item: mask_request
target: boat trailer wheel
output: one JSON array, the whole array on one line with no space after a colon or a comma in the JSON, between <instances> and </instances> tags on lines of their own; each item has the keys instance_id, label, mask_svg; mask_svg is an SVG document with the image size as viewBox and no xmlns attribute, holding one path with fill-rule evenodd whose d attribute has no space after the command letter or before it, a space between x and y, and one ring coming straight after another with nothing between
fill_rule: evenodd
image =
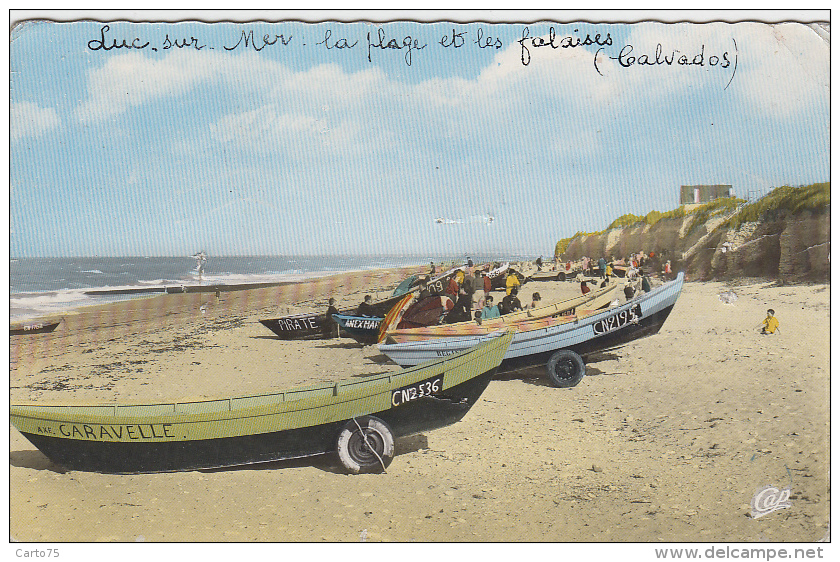
<instances>
[{"instance_id":1,"label":"boat trailer wheel","mask_svg":"<svg viewBox=\"0 0 840 562\"><path fill-rule=\"evenodd\" d=\"M583 360L580 355L570 350L559 350L551 356L546 366L548 374L552 384L556 387L563 388L574 387L581 381L585 373L585 365Z\"/></svg>"},{"instance_id":2,"label":"boat trailer wheel","mask_svg":"<svg viewBox=\"0 0 840 562\"><path fill-rule=\"evenodd\" d=\"M340 463L351 474L384 472L394 457L394 440L392 430L383 420L372 416L362 416L350 420L344 426L339 434L337 441L337 452Z\"/></svg>"}]
</instances>

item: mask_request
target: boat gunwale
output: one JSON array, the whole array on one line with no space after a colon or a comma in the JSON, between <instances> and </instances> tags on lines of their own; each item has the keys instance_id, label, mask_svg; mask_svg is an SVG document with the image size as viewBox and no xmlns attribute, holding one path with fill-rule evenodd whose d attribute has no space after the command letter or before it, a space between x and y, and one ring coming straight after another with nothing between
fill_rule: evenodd
<instances>
[{"instance_id":1,"label":"boat gunwale","mask_svg":"<svg viewBox=\"0 0 840 562\"><path fill-rule=\"evenodd\" d=\"M537 308L511 313L487 320L482 323L482 327L492 332L513 324L541 319L552 316L557 313L572 306L576 308L581 305L586 304L607 295L611 292L617 292L618 285L610 285L587 294L574 297ZM426 326L393 330L385 332L385 337L406 337L417 336L452 337L459 334L435 333L435 329L445 328L454 332L463 327L476 325L474 319L450 324ZM577 301L581 301L580 305L569 304Z\"/></svg>"},{"instance_id":2,"label":"boat gunwale","mask_svg":"<svg viewBox=\"0 0 840 562\"><path fill-rule=\"evenodd\" d=\"M675 304L684 284L684 273L680 272L675 279L660 286L647 293L640 295L613 308L595 310L585 316L580 317L574 316L566 318L559 317L557 322L551 325L538 327L531 330L519 330L517 326L510 326L509 329L514 331L519 345L530 334L545 330L544 334L537 336L541 338L549 336L549 330L564 327L571 322L581 328L587 326L613 314L618 313L621 308L645 302L655 298L665 299L664 295L668 292L676 292ZM474 346L476 338L480 342L486 341L482 338L493 337L496 332L486 334L460 334L456 336L434 336L421 340L414 340L392 343L380 344L380 351L384 352L390 350L403 352L413 349L435 348L437 344L446 350L450 344L455 346L465 342Z\"/></svg>"},{"instance_id":3,"label":"boat gunwale","mask_svg":"<svg viewBox=\"0 0 840 562\"><path fill-rule=\"evenodd\" d=\"M147 423L151 420L170 420L174 423L202 423L227 420L252 418L333 407L356 401L371 400L398 387L409 385L429 377L438 372L444 373L467 368L470 363L485 363L488 356L496 353L504 340L505 332L488 341L483 341L457 353L400 370L383 373L361 380L343 379L333 382L295 388L283 391L218 398L173 402L103 403L83 404L24 402L10 405L10 417L56 421L70 417L77 422L99 423L104 420L113 423L118 420L122 424L140 421ZM117 415L119 408L164 408L170 406L173 412L138 415ZM195 406L229 403L229 408L209 411L177 411L178 406ZM233 408L233 401L278 397L263 404ZM287 394L301 392L312 393L321 391L316 395L290 400L285 399ZM85 409L113 409L113 414L79 412ZM450 380L445 389L455 385Z\"/></svg>"}]
</instances>

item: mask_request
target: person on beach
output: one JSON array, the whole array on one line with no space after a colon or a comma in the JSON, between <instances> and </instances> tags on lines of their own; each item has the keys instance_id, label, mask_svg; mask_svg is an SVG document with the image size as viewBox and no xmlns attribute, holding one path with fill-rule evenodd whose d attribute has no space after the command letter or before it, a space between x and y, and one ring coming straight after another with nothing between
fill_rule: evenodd
<instances>
[{"instance_id":1,"label":"person on beach","mask_svg":"<svg viewBox=\"0 0 840 562\"><path fill-rule=\"evenodd\" d=\"M762 323L762 327L761 334L765 335L774 334L778 330L780 325L778 319L776 319L774 315L775 313L773 309L768 309L766 317Z\"/></svg>"},{"instance_id":2,"label":"person on beach","mask_svg":"<svg viewBox=\"0 0 840 562\"><path fill-rule=\"evenodd\" d=\"M466 275L463 269L458 269L455 273L454 277L459 287L463 286L466 276Z\"/></svg>"},{"instance_id":3,"label":"person on beach","mask_svg":"<svg viewBox=\"0 0 840 562\"><path fill-rule=\"evenodd\" d=\"M431 293L428 287L428 279L424 278L420 280L419 288L418 301L421 301L431 296Z\"/></svg>"},{"instance_id":4,"label":"person on beach","mask_svg":"<svg viewBox=\"0 0 840 562\"><path fill-rule=\"evenodd\" d=\"M625 299L629 301L630 300L634 297L635 291L634 287L630 284L632 283L627 282L624 286L623 291L624 291Z\"/></svg>"},{"instance_id":5,"label":"person on beach","mask_svg":"<svg viewBox=\"0 0 840 562\"><path fill-rule=\"evenodd\" d=\"M328 302L328 308L326 314L326 321L324 325L324 334L329 337L338 335L338 324L333 318L333 314L338 314L339 312L335 305L335 298L330 298Z\"/></svg>"},{"instance_id":6,"label":"person on beach","mask_svg":"<svg viewBox=\"0 0 840 562\"><path fill-rule=\"evenodd\" d=\"M647 276L643 274L642 273L641 282L641 289L646 293L647 293L651 291L651 287L650 282Z\"/></svg>"},{"instance_id":7,"label":"person on beach","mask_svg":"<svg viewBox=\"0 0 840 562\"><path fill-rule=\"evenodd\" d=\"M434 261L430 262L430 267L429 276L432 277L434 276L436 272L436 268L434 262L432 262Z\"/></svg>"},{"instance_id":8,"label":"person on beach","mask_svg":"<svg viewBox=\"0 0 840 562\"><path fill-rule=\"evenodd\" d=\"M483 277L483 288L485 297L489 295L492 289L492 282L486 271L482 273Z\"/></svg>"},{"instance_id":9,"label":"person on beach","mask_svg":"<svg viewBox=\"0 0 840 562\"><path fill-rule=\"evenodd\" d=\"M536 261L535 263L536 263L538 270L542 270L543 260L541 255Z\"/></svg>"},{"instance_id":10,"label":"person on beach","mask_svg":"<svg viewBox=\"0 0 840 562\"><path fill-rule=\"evenodd\" d=\"M454 303L457 299L457 296L459 292L460 285L457 279L457 275L453 275L449 280L447 287L445 291L445 295L452 299Z\"/></svg>"},{"instance_id":11,"label":"person on beach","mask_svg":"<svg viewBox=\"0 0 840 562\"><path fill-rule=\"evenodd\" d=\"M613 271L613 264L611 261L610 263L606 265L605 272L605 277L608 278L612 275Z\"/></svg>"},{"instance_id":12,"label":"person on beach","mask_svg":"<svg viewBox=\"0 0 840 562\"><path fill-rule=\"evenodd\" d=\"M538 292L534 292L532 295L532 301L530 305L530 309L533 309L539 307L541 303L541 296Z\"/></svg>"},{"instance_id":13,"label":"person on beach","mask_svg":"<svg viewBox=\"0 0 840 562\"><path fill-rule=\"evenodd\" d=\"M464 287L460 288L454 308L447 314L446 323L453 323L465 321L469 321L471 318L471 297L467 292Z\"/></svg>"},{"instance_id":14,"label":"person on beach","mask_svg":"<svg viewBox=\"0 0 840 562\"><path fill-rule=\"evenodd\" d=\"M598 263L599 274L602 279L605 278L607 263L606 265L606 260L603 257L599 258Z\"/></svg>"},{"instance_id":15,"label":"person on beach","mask_svg":"<svg viewBox=\"0 0 840 562\"><path fill-rule=\"evenodd\" d=\"M472 310L474 302L474 297L477 287L475 281L475 276L471 274L469 268L466 274L465 279L461 287L469 299L468 310Z\"/></svg>"},{"instance_id":16,"label":"person on beach","mask_svg":"<svg viewBox=\"0 0 840 562\"><path fill-rule=\"evenodd\" d=\"M505 282L506 288L506 295L510 296L512 289L517 288L521 285L521 283L514 269L510 268L508 271L508 275Z\"/></svg>"},{"instance_id":17,"label":"person on beach","mask_svg":"<svg viewBox=\"0 0 840 562\"><path fill-rule=\"evenodd\" d=\"M372 304L372 297L369 295L365 295L364 299L357 309L356 316L365 316L370 317L374 316Z\"/></svg>"},{"instance_id":18,"label":"person on beach","mask_svg":"<svg viewBox=\"0 0 840 562\"><path fill-rule=\"evenodd\" d=\"M479 309L483 306L484 296L485 298L484 284L481 273L477 267L473 272L473 276L471 279L471 284L473 292L472 297L472 309Z\"/></svg>"},{"instance_id":19,"label":"person on beach","mask_svg":"<svg viewBox=\"0 0 840 562\"><path fill-rule=\"evenodd\" d=\"M503 315L522 310L522 306L520 301L518 298L518 286L513 286L509 294L504 297L500 306L500 313Z\"/></svg>"},{"instance_id":20,"label":"person on beach","mask_svg":"<svg viewBox=\"0 0 840 562\"><path fill-rule=\"evenodd\" d=\"M500 311L498 306L494 305L494 299L492 295L487 295L485 299L485 304L481 311L483 319L487 320L488 319L496 318L500 317Z\"/></svg>"},{"instance_id":21,"label":"person on beach","mask_svg":"<svg viewBox=\"0 0 840 562\"><path fill-rule=\"evenodd\" d=\"M672 271L671 266L671 261L667 260L665 264L664 272L664 276L665 280L670 280L671 278Z\"/></svg>"}]
</instances>

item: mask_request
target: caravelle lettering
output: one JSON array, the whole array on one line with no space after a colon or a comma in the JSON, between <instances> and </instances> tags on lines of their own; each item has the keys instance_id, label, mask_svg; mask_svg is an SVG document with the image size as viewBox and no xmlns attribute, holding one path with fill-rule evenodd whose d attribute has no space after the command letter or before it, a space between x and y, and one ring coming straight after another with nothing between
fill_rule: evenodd
<instances>
[{"instance_id":1,"label":"caravelle lettering","mask_svg":"<svg viewBox=\"0 0 840 562\"><path fill-rule=\"evenodd\" d=\"M133 440L170 439L175 438L171 430L172 424L154 424L114 425L60 424L57 429L63 436L91 440L119 440L123 438L124 430L126 437ZM51 427L38 427L38 433L53 433Z\"/></svg>"}]
</instances>

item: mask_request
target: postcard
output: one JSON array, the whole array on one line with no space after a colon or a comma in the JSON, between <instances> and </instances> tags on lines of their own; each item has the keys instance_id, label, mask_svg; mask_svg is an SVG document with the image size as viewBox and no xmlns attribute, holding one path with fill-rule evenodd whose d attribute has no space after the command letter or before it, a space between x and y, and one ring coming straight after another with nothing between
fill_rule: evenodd
<instances>
[{"instance_id":1,"label":"postcard","mask_svg":"<svg viewBox=\"0 0 840 562\"><path fill-rule=\"evenodd\" d=\"M829 25L826 11L702 23L612 14L434 12L251 12L196 12L169 22L165 12L12 17L10 36L10 533L18 557L67 557L107 543L193 545L208 557L237 555L225 547L283 543L552 543L571 550L583 544L617 555L629 546L646 557L734 556L773 542L772 556L818 556L829 537L830 224Z\"/></svg>"}]
</instances>

